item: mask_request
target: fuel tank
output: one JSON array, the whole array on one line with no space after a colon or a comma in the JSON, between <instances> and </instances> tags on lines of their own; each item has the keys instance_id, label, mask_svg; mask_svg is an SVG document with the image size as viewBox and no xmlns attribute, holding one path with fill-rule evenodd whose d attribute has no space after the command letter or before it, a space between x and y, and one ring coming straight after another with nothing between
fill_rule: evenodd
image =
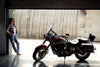
<instances>
[{"instance_id":1,"label":"fuel tank","mask_svg":"<svg viewBox=\"0 0 100 67\"><path fill-rule=\"evenodd\" d=\"M66 44L68 41L65 39L61 37L56 37L55 40L55 44Z\"/></svg>"}]
</instances>

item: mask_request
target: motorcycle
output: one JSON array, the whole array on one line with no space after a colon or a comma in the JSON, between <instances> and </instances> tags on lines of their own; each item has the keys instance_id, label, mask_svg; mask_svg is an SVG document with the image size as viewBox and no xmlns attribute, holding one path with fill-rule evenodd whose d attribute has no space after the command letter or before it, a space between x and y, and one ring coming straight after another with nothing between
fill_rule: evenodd
<instances>
[{"instance_id":1,"label":"motorcycle","mask_svg":"<svg viewBox=\"0 0 100 67\"><path fill-rule=\"evenodd\" d=\"M66 35L59 35L55 32L53 30L53 26L51 26L48 30L46 34L44 34L44 40L42 44L43 45L40 45L36 47L34 53L33 51L33 56L32 56L34 60L39 61L43 59L46 55L48 53L48 49L51 45L51 47L53 54L57 55L59 57L64 57L65 58L67 56L72 56L70 55L75 54L76 58L80 59L78 60L83 60L87 59L90 55L90 53L93 53L96 49L93 44L92 42L94 41L95 37L95 36L90 33L88 39L86 40L78 39L78 42L76 44L72 43L69 41L68 42L68 38L70 35L66 33ZM45 44L46 40L47 41L51 42L50 43L47 47ZM90 45L83 45L83 43L90 43Z\"/></svg>"}]
</instances>

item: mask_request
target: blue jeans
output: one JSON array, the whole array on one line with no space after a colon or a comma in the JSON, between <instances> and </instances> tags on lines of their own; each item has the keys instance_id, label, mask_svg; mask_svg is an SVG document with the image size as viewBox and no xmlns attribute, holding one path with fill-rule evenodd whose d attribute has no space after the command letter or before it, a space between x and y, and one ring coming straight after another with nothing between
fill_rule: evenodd
<instances>
[{"instance_id":1,"label":"blue jeans","mask_svg":"<svg viewBox=\"0 0 100 67\"><path fill-rule=\"evenodd\" d=\"M10 38L11 43L13 48L15 52L19 52L19 46L18 41L16 35L12 35ZM16 48L15 46L15 42L17 46Z\"/></svg>"}]
</instances>

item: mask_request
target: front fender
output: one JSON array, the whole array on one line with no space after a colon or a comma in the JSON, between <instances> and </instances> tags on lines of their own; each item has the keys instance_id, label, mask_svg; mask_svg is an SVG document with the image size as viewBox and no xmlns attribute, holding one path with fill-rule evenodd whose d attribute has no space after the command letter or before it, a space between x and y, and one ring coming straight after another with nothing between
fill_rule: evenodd
<instances>
[{"instance_id":1,"label":"front fender","mask_svg":"<svg viewBox=\"0 0 100 67\"><path fill-rule=\"evenodd\" d=\"M47 46L42 44L42 45L37 46L35 49L36 50L38 50L44 47L48 48L47 47Z\"/></svg>"}]
</instances>

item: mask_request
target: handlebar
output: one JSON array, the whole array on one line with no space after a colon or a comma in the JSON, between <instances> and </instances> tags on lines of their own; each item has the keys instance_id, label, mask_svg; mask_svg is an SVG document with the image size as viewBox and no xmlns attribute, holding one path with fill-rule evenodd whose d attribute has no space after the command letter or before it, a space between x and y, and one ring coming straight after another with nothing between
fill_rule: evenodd
<instances>
[{"instance_id":1,"label":"handlebar","mask_svg":"<svg viewBox=\"0 0 100 67\"><path fill-rule=\"evenodd\" d=\"M52 32L56 35L58 34L51 29Z\"/></svg>"},{"instance_id":2,"label":"handlebar","mask_svg":"<svg viewBox=\"0 0 100 67\"><path fill-rule=\"evenodd\" d=\"M58 34L52 30L53 26L54 25L51 25L47 32L47 35L53 34L51 35L56 36L57 35L58 37ZM70 36L67 32L65 37L64 35L64 37L68 38L68 36ZM51 33L50 34L50 32L51 32Z\"/></svg>"}]
</instances>

